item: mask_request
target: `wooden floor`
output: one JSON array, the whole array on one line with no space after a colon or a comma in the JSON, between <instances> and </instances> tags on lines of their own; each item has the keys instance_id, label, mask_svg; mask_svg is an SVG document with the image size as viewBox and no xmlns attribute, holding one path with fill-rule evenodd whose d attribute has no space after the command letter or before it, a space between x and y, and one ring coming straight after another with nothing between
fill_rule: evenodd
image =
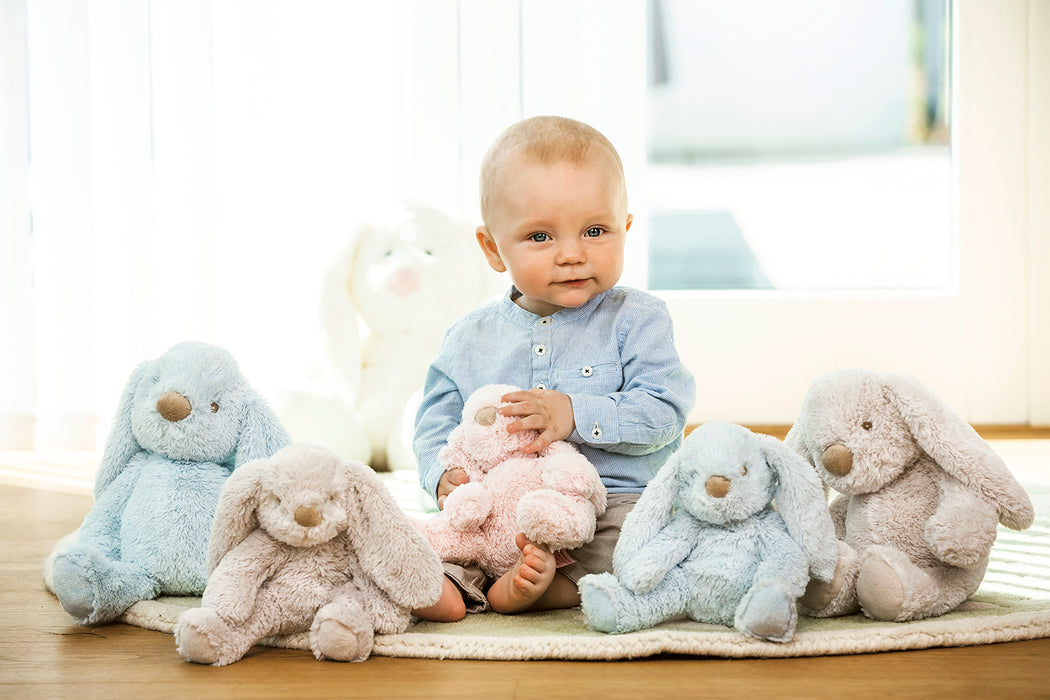
<instances>
[{"instance_id":1,"label":"wooden floor","mask_svg":"<svg viewBox=\"0 0 1050 700\"><path fill-rule=\"evenodd\" d=\"M316 661L308 652L255 648L241 662L221 669L187 663L177 654L172 636L119 624L96 628L76 627L42 585L41 564L56 540L76 527L91 504L90 496L0 485L0 601L0 698L242 697L249 698L379 697L386 698L612 698L823 697L1050 697L1050 639L986 646L819 658L745 660L669 657L623 662L506 662L411 660L374 657L358 665Z\"/></svg>"}]
</instances>

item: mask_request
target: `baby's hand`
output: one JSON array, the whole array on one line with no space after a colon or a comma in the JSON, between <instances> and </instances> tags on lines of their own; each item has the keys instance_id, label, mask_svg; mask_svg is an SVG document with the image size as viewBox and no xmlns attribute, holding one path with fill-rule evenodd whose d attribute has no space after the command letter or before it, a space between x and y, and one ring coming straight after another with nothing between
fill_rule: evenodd
<instances>
[{"instance_id":1,"label":"baby's hand","mask_svg":"<svg viewBox=\"0 0 1050 700\"><path fill-rule=\"evenodd\" d=\"M500 414L507 416L521 416L519 420L508 425L509 432L532 429L538 432L539 436L524 449L528 452L540 452L553 442L566 439L574 432L575 424L572 403L570 397L558 391L539 389L513 392L502 397L502 402L509 404L499 409Z\"/></svg>"},{"instance_id":2,"label":"baby's hand","mask_svg":"<svg viewBox=\"0 0 1050 700\"><path fill-rule=\"evenodd\" d=\"M437 490L437 504L439 509L443 510L445 501L449 494L457 487L468 482L469 478L466 471L460 468L455 468L444 472L440 479Z\"/></svg>"}]
</instances>

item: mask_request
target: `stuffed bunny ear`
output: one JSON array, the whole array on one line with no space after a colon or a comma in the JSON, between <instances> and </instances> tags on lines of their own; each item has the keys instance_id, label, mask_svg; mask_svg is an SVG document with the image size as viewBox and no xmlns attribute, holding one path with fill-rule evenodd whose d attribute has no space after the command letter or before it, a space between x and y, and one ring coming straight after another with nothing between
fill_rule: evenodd
<instances>
[{"instance_id":1,"label":"stuffed bunny ear","mask_svg":"<svg viewBox=\"0 0 1050 700\"><path fill-rule=\"evenodd\" d=\"M625 518L613 555L613 572L617 573L621 571L632 556L651 540L670 522L682 484L680 478L681 460L685 458L685 452L681 448L672 455L646 487L631 511Z\"/></svg>"},{"instance_id":2,"label":"stuffed bunny ear","mask_svg":"<svg viewBox=\"0 0 1050 700\"><path fill-rule=\"evenodd\" d=\"M763 457L778 477L779 487L775 500L777 510L791 535L807 555L812 577L830 583L834 574L838 557L837 539L822 483L811 465L786 445L771 436L761 436Z\"/></svg>"},{"instance_id":3,"label":"stuffed bunny ear","mask_svg":"<svg viewBox=\"0 0 1050 700\"><path fill-rule=\"evenodd\" d=\"M234 470L251 460L269 457L292 442L289 435L275 412L261 397L256 395L246 403L242 421L241 432L235 453Z\"/></svg>"},{"instance_id":4,"label":"stuffed bunny ear","mask_svg":"<svg viewBox=\"0 0 1050 700\"><path fill-rule=\"evenodd\" d=\"M256 512L261 490L261 477L270 464L269 459L256 459L245 464L230 475L223 485L213 522L206 561L207 570L209 574L213 571L226 554L259 526Z\"/></svg>"},{"instance_id":5,"label":"stuffed bunny ear","mask_svg":"<svg viewBox=\"0 0 1050 700\"><path fill-rule=\"evenodd\" d=\"M361 384L362 355L358 324L358 312L352 298L349 283L349 278L353 268L359 241L355 240L339 257L326 272L322 282L321 299L322 339L326 354L325 370L341 398L350 405L356 405Z\"/></svg>"},{"instance_id":6,"label":"stuffed bunny ear","mask_svg":"<svg viewBox=\"0 0 1050 700\"><path fill-rule=\"evenodd\" d=\"M124 468L133 455L142 450L132 431L132 417L134 406L134 398L139 385L149 365L148 361L140 364L132 371L120 398L112 427L106 443L101 461L95 477L94 492L96 499L103 493Z\"/></svg>"},{"instance_id":7,"label":"stuffed bunny ear","mask_svg":"<svg viewBox=\"0 0 1050 700\"><path fill-rule=\"evenodd\" d=\"M1034 521L1034 510L1029 496L1012 475L1004 462L967 422L953 412L916 379L905 375L883 375L883 382L888 399L900 414L918 445L945 471L972 491L993 504L999 513L999 521L1005 526L1015 530L1027 529Z\"/></svg>"},{"instance_id":8,"label":"stuffed bunny ear","mask_svg":"<svg viewBox=\"0 0 1050 700\"><path fill-rule=\"evenodd\" d=\"M427 541L400 509L379 478L370 468L360 463L344 462L347 474L349 496L348 503L348 533L352 548L365 572L396 604L408 608L417 608L432 605L440 596L444 574L440 560Z\"/></svg>"},{"instance_id":9,"label":"stuffed bunny ear","mask_svg":"<svg viewBox=\"0 0 1050 700\"><path fill-rule=\"evenodd\" d=\"M808 449L805 443L805 438L802 427L796 422L789 430L784 440L783 444L791 450L799 455L804 459L811 461Z\"/></svg>"}]
</instances>

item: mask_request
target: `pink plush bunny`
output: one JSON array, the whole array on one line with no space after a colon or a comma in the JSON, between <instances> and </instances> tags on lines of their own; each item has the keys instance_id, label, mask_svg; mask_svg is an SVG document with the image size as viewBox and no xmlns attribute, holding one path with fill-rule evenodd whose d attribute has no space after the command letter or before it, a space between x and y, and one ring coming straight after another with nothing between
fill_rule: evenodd
<instances>
[{"instance_id":1,"label":"pink plush bunny","mask_svg":"<svg viewBox=\"0 0 1050 700\"><path fill-rule=\"evenodd\" d=\"M461 468L467 472L470 481L456 488L447 498L442 515L416 523L442 560L461 564L475 563L491 576L499 576L512 568L520 553L514 540L520 531L531 541L549 546L552 551L576 548L593 539L596 518L606 510L606 491L595 468L574 446L557 440L541 453L525 453L524 448L536 438L536 431L507 432L507 425L517 419L498 414L502 396L519 389L504 385L487 385L474 392L464 404L462 423L454 429L439 457L446 470Z\"/></svg>"}]
</instances>

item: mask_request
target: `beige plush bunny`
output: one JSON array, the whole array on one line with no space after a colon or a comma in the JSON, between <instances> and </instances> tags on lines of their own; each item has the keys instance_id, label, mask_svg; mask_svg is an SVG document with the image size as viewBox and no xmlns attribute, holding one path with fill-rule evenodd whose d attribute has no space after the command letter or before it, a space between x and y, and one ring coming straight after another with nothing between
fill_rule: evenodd
<instances>
[{"instance_id":1,"label":"beige plush bunny","mask_svg":"<svg viewBox=\"0 0 1050 700\"><path fill-rule=\"evenodd\" d=\"M835 616L860 611L875 619L901 621L940 615L950 611L975 593L983 579L998 523L1018 531L1031 526L1034 515L1030 499L995 452L962 420L913 377L860 370L839 370L823 375L814 382L804 400L799 418L785 441L813 464L826 486L838 492L830 506L839 541L839 560L834 580L829 584L812 581L801 603L803 611L813 616Z\"/></svg>"},{"instance_id":2,"label":"beige plush bunny","mask_svg":"<svg viewBox=\"0 0 1050 700\"><path fill-rule=\"evenodd\" d=\"M442 590L443 570L439 559L395 503L375 473L363 464L343 460L325 448L297 444L284 448L270 458L251 461L233 473L222 490L208 551L209 580L200 607L182 613L175 629L177 648L187 660L219 666L238 661L259 639L309 630L311 647L317 658L358 661L370 656L374 633L399 633L407 627L411 609L435 604Z\"/></svg>"}]
</instances>

